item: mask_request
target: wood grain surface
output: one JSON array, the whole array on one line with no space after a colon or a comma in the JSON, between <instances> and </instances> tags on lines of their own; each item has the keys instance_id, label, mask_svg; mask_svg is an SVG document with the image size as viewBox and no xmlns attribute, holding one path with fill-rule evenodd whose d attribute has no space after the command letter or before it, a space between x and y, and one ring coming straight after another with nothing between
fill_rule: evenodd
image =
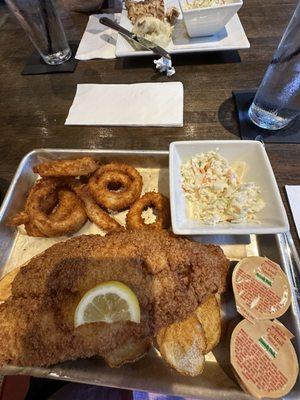
<instances>
[{"instance_id":1,"label":"wood grain surface","mask_svg":"<svg viewBox=\"0 0 300 400\"><path fill-rule=\"evenodd\" d=\"M244 0L244 5L239 14L252 48L236 52L204 53L200 54L175 56L176 75L170 79L155 72L151 58L80 61L75 73L21 76L26 58L32 53L32 45L15 19L8 12L4 5L0 6L0 113L1 131L0 188L2 196L7 189L19 162L25 154L33 149L45 147L55 148L155 149L168 149L169 142L177 140L226 139L230 140L239 138L237 121L231 91L237 89L253 89L258 85L297 3L297 0ZM159 81L183 81L185 94L184 109L184 128L164 128L64 126L64 122L73 99L77 83L129 83ZM289 214L294 239L299 251L299 242L292 222L283 187L286 184L300 184L300 145L267 144L266 148L269 156L284 200ZM63 21L69 41L79 41L84 30L88 17L83 14L62 12Z\"/></svg>"}]
</instances>

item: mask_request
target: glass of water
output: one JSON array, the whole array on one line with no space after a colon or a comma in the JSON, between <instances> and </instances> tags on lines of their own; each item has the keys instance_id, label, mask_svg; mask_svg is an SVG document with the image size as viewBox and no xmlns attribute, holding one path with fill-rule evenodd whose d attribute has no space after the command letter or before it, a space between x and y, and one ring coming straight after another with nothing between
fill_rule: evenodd
<instances>
[{"instance_id":1,"label":"glass of water","mask_svg":"<svg viewBox=\"0 0 300 400\"><path fill-rule=\"evenodd\" d=\"M71 55L71 51L67 41L63 27L52 0L6 0L7 5L16 17L30 38L33 44L40 54L42 58L47 64L54 65L61 64L70 59Z\"/></svg>"},{"instance_id":2,"label":"glass of water","mask_svg":"<svg viewBox=\"0 0 300 400\"><path fill-rule=\"evenodd\" d=\"M267 70L248 113L253 123L262 128L276 130L283 128L300 115L300 3L299 3L278 47Z\"/></svg>"}]
</instances>

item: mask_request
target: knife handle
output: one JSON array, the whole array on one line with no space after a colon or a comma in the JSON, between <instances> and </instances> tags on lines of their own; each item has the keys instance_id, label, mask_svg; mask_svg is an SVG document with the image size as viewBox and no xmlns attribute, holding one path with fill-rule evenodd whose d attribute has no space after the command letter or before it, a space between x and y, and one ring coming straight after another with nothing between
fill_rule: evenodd
<instances>
[{"instance_id":1,"label":"knife handle","mask_svg":"<svg viewBox=\"0 0 300 400\"><path fill-rule=\"evenodd\" d=\"M132 38L133 34L129 31L123 27L116 23L110 19L106 17L101 17L99 20L100 23L104 25L121 33L130 38Z\"/></svg>"}]
</instances>

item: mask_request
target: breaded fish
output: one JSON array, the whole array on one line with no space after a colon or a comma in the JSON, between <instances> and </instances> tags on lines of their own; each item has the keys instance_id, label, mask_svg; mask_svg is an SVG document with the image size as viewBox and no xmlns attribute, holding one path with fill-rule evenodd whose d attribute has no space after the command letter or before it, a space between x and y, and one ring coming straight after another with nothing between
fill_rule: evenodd
<instances>
[{"instance_id":1,"label":"breaded fish","mask_svg":"<svg viewBox=\"0 0 300 400\"><path fill-rule=\"evenodd\" d=\"M228 266L228 261L219 247L212 245L204 245L176 237L165 231L156 231L145 228L137 231L125 231L115 232L104 237L97 235L81 236L56 244L41 254L33 258L25 267L21 268L12 285L12 296L0 306L0 365L7 364L34 366L46 366L67 360L105 354L128 342L155 336L160 329L189 316L210 294L224 291ZM74 329L74 314L76 307L84 293L101 282L111 280L121 281L130 287L137 295L141 309L141 323L126 322L109 324L103 322L83 325Z\"/></svg>"}]
</instances>

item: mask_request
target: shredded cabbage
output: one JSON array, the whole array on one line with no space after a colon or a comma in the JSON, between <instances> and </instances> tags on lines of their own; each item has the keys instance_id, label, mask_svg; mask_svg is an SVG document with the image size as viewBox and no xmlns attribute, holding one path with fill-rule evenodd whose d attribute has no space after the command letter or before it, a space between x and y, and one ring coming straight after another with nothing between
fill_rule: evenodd
<instances>
[{"instance_id":1,"label":"shredded cabbage","mask_svg":"<svg viewBox=\"0 0 300 400\"><path fill-rule=\"evenodd\" d=\"M226 159L216 152L211 151L196 156L181 165L182 185L187 201L189 216L194 219L204 224L213 225L226 222L233 223L247 223L251 222L259 223L255 215L264 208L265 204L261 198L259 186L253 182L247 183L243 183L237 172L231 167Z\"/></svg>"},{"instance_id":2,"label":"shredded cabbage","mask_svg":"<svg viewBox=\"0 0 300 400\"><path fill-rule=\"evenodd\" d=\"M216 6L226 4L226 1L224 0L193 0L191 1L187 0L185 4L185 8L188 9L199 8L203 8Z\"/></svg>"}]
</instances>

